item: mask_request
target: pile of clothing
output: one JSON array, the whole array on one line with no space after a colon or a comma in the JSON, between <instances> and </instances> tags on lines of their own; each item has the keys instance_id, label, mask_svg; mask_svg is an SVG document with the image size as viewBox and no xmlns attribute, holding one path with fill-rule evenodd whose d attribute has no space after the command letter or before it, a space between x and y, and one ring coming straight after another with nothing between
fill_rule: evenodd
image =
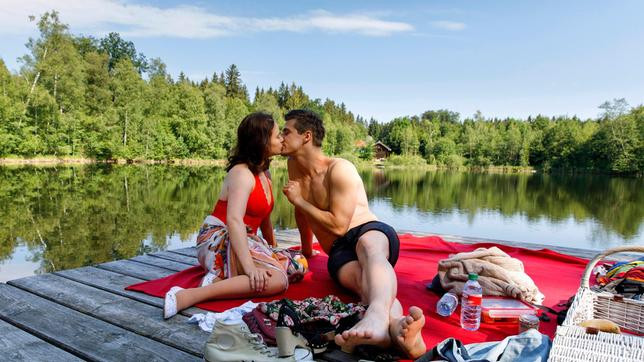
<instances>
[{"instance_id":1,"label":"pile of clothing","mask_svg":"<svg viewBox=\"0 0 644 362\"><path fill-rule=\"evenodd\" d=\"M612 265L602 265L594 269L595 274L598 285L593 288L597 291L605 291L614 294L620 294L627 298L637 300L641 300L644 293L644 257L626 262L619 262Z\"/></svg>"},{"instance_id":2,"label":"pile of clothing","mask_svg":"<svg viewBox=\"0 0 644 362\"><path fill-rule=\"evenodd\" d=\"M344 304L337 296L329 295L323 298L307 298L303 300L295 300L283 299L270 302L257 304L249 301L238 307L219 313L196 314L190 318L190 322L199 324L202 330L213 332L206 346L205 356L207 360L225 361L238 359L247 360L262 360L269 357L278 358L278 350L273 347L278 346L283 353L285 346L280 346L276 332L279 325L290 327L294 336L301 337L307 348L306 352L290 349L288 360L306 361L312 359L312 352L319 352L324 350L335 334L350 328L362 318L366 309L364 305L357 303ZM284 309L288 309L288 315L282 315ZM222 345L221 340L227 340Z\"/></svg>"},{"instance_id":3,"label":"pile of clothing","mask_svg":"<svg viewBox=\"0 0 644 362\"><path fill-rule=\"evenodd\" d=\"M462 294L463 286L467 282L469 273L479 274L478 282L482 285L484 295L505 296L510 297L534 304L542 304L545 297L539 290L532 279L525 272L523 264L520 260L511 257L497 247L479 248L470 252L464 252L449 256L449 258L439 261L437 277L443 290L458 295Z\"/></svg>"}]
</instances>

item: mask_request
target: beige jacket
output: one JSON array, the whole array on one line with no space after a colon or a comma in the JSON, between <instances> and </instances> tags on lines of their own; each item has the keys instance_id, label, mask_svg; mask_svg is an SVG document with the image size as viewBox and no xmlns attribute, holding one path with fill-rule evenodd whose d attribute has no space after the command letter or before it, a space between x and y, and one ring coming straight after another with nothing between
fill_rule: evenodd
<instances>
[{"instance_id":1,"label":"beige jacket","mask_svg":"<svg viewBox=\"0 0 644 362\"><path fill-rule=\"evenodd\" d=\"M511 257L497 247L493 247L488 249L480 248L470 252L465 252L452 255L447 259L439 261L438 266L439 279L443 288L460 296L465 283L468 279L468 273L475 273L479 275L478 280L482 287L484 295L506 296L541 305L545 297L538 289L534 282L524 271L523 263L519 260Z\"/></svg>"}]
</instances>

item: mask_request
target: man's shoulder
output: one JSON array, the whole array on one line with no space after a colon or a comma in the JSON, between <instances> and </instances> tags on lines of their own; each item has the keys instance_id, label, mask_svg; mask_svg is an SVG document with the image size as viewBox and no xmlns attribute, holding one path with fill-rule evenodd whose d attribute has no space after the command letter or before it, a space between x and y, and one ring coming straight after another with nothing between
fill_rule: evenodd
<instances>
[{"instance_id":1,"label":"man's shoulder","mask_svg":"<svg viewBox=\"0 0 644 362\"><path fill-rule=\"evenodd\" d=\"M349 161L345 159L339 158L332 158L329 164L328 171L329 177L333 180L345 180L354 179L355 177L359 177L357 170L354 164Z\"/></svg>"},{"instance_id":2,"label":"man's shoulder","mask_svg":"<svg viewBox=\"0 0 644 362\"><path fill-rule=\"evenodd\" d=\"M347 160L342 158L336 157L337 158L332 158L330 159L329 168L328 166L329 171L334 170L342 171L351 170L356 170L356 168L354 164Z\"/></svg>"}]
</instances>

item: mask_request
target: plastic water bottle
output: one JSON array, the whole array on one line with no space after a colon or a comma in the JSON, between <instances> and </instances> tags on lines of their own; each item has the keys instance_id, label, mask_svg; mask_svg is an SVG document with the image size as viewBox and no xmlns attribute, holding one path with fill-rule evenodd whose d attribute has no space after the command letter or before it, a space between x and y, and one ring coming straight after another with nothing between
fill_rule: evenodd
<instances>
[{"instance_id":1,"label":"plastic water bottle","mask_svg":"<svg viewBox=\"0 0 644 362\"><path fill-rule=\"evenodd\" d=\"M461 303L461 327L466 330L470 331L474 331L479 329L481 317L482 288L478 282L478 275L471 272L468 276L468 280L465 284L463 289Z\"/></svg>"},{"instance_id":2,"label":"plastic water bottle","mask_svg":"<svg viewBox=\"0 0 644 362\"><path fill-rule=\"evenodd\" d=\"M436 312L440 315L446 317L450 316L456 309L458 304L458 297L454 294L450 292L446 292L441 298L438 302L436 306Z\"/></svg>"}]
</instances>

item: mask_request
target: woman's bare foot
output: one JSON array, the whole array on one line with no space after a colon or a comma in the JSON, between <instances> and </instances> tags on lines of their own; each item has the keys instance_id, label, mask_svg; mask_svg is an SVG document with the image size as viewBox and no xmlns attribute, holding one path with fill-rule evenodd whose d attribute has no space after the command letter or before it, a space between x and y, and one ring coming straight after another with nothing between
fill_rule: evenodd
<instances>
[{"instance_id":1,"label":"woman's bare foot","mask_svg":"<svg viewBox=\"0 0 644 362\"><path fill-rule=\"evenodd\" d=\"M186 295L187 291L186 289L178 291L175 295L177 310L178 312L188 307L186 304L187 303L186 298L187 300Z\"/></svg>"},{"instance_id":2,"label":"woman's bare foot","mask_svg":"<svg viewBox=\"0 0 644 362\"><path fill-rule=\"evenodd\" d=\"M344 352L352 352L355 346L364 344L371 345L375 345L383 347L387 347L391 345L391 339L389 333L389 320L388 313L379 313L376 311L368 309L361 321L356 324L353 328L336 335L335 340L336 344L340 346Z\"/></svg>"},{"instance_id":3,"label":"woman's bare foot","mask_svg":"<svg viewBox=\"0 0 644 362\"><path fill-rule=\"evenodd\" d=\"M426 353L426 347L422 337L421 331L425 323L425 318L420 308L413 306L409 310L409 314L401 318L398 323L392 323L390 330L392 340L400 349L403 352L409 357L415 359Z\"/></svg>"}]
</instances>

